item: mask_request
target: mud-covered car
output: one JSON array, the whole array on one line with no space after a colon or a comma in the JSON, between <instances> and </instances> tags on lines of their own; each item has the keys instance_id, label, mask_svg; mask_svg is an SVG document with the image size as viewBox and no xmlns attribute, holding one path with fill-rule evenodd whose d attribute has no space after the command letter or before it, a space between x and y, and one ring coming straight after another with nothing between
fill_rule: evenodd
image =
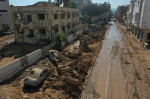
<instances>
[{"instance_id":1,"label":"mud-covered car","mask_svg":"<svg viewBox=\"0 0 150 99\"><path fill-rule=\"evenodd\" d=\"M37 86L45 80L49 72L47 69L35 68L34 68L30 70L28 74L24 80L24 86L36 87Z\"/></svg>"}]
</instances>

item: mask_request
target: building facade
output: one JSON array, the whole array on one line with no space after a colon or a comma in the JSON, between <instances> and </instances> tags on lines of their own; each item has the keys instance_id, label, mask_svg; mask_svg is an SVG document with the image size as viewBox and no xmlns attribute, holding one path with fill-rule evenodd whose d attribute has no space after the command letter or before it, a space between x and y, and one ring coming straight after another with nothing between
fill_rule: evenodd
<instances>
[{"instance_id":1,"label":"building facade","mask_svg":"<svg viewBox=\"0 0 150 99\"><path fill-rule=\"evenodd\" d=\"M150 46L150 19L149 21L150 15L150 11L149 13L150 7L150 0L131 0L130 9L130 17L128 14L128 20L130 20L129 25L131 31L137 38L142 44L142 45L146 47L149 46Z\"/></svg>"},{"instance_id":2,"label":"building facade","mask_svg":"<svg viewBox=\"0 0 150 99\"><path fill-rule=\"evenodd\" d=\"M10 28L10 15L9 4L9 0L0 0L0 32L5 31Z\"/></svg>"},{"instance_id":3,"label":"building facade","mask_svg":"<svg viewBox=\"0 0 150 99\"><path fill-rule=\"evenodd\" d=\"M123 21L124 23L126 19L126 15L128 10L128 5L124 6L118 6L116 16L119 21L123 23Z\"/></svg>"},{"instance_id":4,"label":"building facade","mask_svg":"<svg viewBox=\"0 0 150 99\"><path fill-rule=\"evenodd\" d=\"M40 43L51 43L55 42L55 37L57 33L63 33L67 35L74 34L78 24L79 24L79 13L78 9L74 8L61 7L55 6L53 4L46 2L39 2L35 4L30 6L23 6L15 7L11 7L13 20L14 27L15 33L15 38L16 42L31 43L31 44Z\"/></svg>"}]
</instances>

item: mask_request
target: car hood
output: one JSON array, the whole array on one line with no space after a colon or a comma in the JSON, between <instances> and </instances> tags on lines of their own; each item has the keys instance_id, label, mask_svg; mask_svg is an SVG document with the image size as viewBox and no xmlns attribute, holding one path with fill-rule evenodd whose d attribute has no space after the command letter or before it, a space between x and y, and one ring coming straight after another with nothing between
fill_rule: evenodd
<instances>
[{"instance_id":1,"label":"car hood","mask_svg":"<svg viewBox=\"0 0 150 99\"><path fill-rule=\"evenodd\" d=\"M32 81L36 81L36 78L26 77L25 80Z\"/></svg>"},{"instance_id":2,"label":"car hood","mask_svg":"<svg viewBox=\"0 0 150 99\"><path fill-rule=\"evenodd\" d=\"M26 79L25 77L24 84L30 85L33 85L33 87L36 80L35 78L27 77Z\"/></svg>"}]
</instances>

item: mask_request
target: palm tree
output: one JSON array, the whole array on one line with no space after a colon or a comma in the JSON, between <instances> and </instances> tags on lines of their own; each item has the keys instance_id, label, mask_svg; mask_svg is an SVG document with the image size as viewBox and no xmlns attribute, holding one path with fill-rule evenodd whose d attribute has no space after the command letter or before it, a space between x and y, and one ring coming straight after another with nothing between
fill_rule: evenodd
<instances>
[{"instance_id":1,"label":"palm tree","mask_svg":"<svg viewBox=\"0 0 150 99\"><path fill-rule=\"evenodd\" d=\"M57 50L61 50L62 48L62 43L67 41L67 36L66 35L62 33L58 33L57 35L56 33L56 46Z\"/></svg>"},{"instance_id":2,"label":"palm tree","mask_svg":"<svg viewBox=\"0 0 150 99\"><path fill-rule=\"evenodd\" d=\"M83 22L87 22L89 18L89 17L86 13L82 16Z\"/></svg>"}]
</instances>

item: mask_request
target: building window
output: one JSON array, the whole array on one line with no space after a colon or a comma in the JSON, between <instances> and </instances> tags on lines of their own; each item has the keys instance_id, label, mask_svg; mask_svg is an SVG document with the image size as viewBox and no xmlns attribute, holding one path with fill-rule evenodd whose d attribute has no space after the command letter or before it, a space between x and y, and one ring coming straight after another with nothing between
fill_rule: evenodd
<instances>
[{"instance_id":1,"label":"building window","mask_svg":"<svg viewBox=\"0 0 150 99\"><path fill-rule=\"evenodd\" d=\"M70 25L67 26L68 30L70 30Z\"/></svg>"},{"instance_id":2,"label":"building window","mask_svg":"<svg viewBox=\"0 0 150 99\"><path fill-rule=\"evenodd\" d=\"M65 32L65 26L62 26L62 31Z\"/></svg>"},{"instance_id":3,"label":"building window","mask_svg":"<svg viewBox=\"0 0 150 99\"><path fill-rule=\"evenodd\" d=\"M74 19L75 15L75 14L73 14L72 16Z\"/></svg>"},{"instance_id":4,"label":"building window","mask_svg":"<svg viewBox=\"0 0 150 99\"><path fill-rule=\"evenodd\" d=\"M63 20L65 18L65 14L62 14L61 17Z\"/></svg>"},{"instance_id":5,"label":"building window","mask_svg":"<svg viewBox=\"0 0 150 99\"><path fill-rule=\"evenodd\" d=\"M73 24L73 29L75 26L75 24Z\"/></svg>"},{"instance_id":6,"label":"building window","mask_svg":"<svg viewBox=\"0 0 150 99\"><path fill-rule=\"evenodd\" d=\"M30 31L30 34L26 35L29 37L34 37L34 34L33 29L28 30Z\"/></svg>"},{"instance_id":7,"label":"building window","mask_svg":"<svg viewBox=\"0 0 150 99\"><path fill-rule=\"evenodd\" d=\"M0 10L0 12L8 12L8 10Z\"/></svg>"},{"instance_id":8,"label":"building window","mask_svg":"<svg viewBox=\"0 0 150 99\"><path fill-rule=\"evenodd\" d=\"M69 15L68 13L67 18L70 18L70 14Z\"/></svg>"},{"instance_id":9,"label":"building window","mask_svg":"<svg viewBox=\"0 0 150 99\"><path fill-rule=\"evenodd\" d=\"M27 18L28 22L32 22L32 16L31 15L27 15Z\"/></svg>"},{"instance_id":10,"label":"building window","mask_svg":"<svg viewBox=\"0 0 150 99\"><path fill-rule=\"evenodd\" d=\"M7 2L6 1L6 0L0 0L1 1Z\"/></svg>"},{"instance_id":11,"label":"building window","mask_svg":"<svg viewBox=\"0 0 150 99\"><path fill-rule=\"evenodd\" d=\"M39 33L45 35L46 33L45 29L39 29Z\"/></svg>"},{"instance_id":12,"label":"building window","mask_svg":"<svg viewBox=\"0 0 150 99\"><path fill-rule=\"evenodd\" d=\"M54 33L58 33L59 29L60 28L56 27L54 29Z\"/></svg>"},{"instance_id":13,"label":"building window","mask_svg":"<svg viewBox=\"0 0 150 99\"><path fill-rule=\"evenodd\" d=\"M44 14L38 14L39 21L40 20L45 20L45 18Z\"/></svg>"},{"instance_id":14,"label":"building window","mask_svg":"<svg viewBox=\"0 0 150 99\"><path fill-rule=\"evenodd\" d=\"M54 14L54 19L58 19L58 14Z\"/></svg>"}]
</instances>

